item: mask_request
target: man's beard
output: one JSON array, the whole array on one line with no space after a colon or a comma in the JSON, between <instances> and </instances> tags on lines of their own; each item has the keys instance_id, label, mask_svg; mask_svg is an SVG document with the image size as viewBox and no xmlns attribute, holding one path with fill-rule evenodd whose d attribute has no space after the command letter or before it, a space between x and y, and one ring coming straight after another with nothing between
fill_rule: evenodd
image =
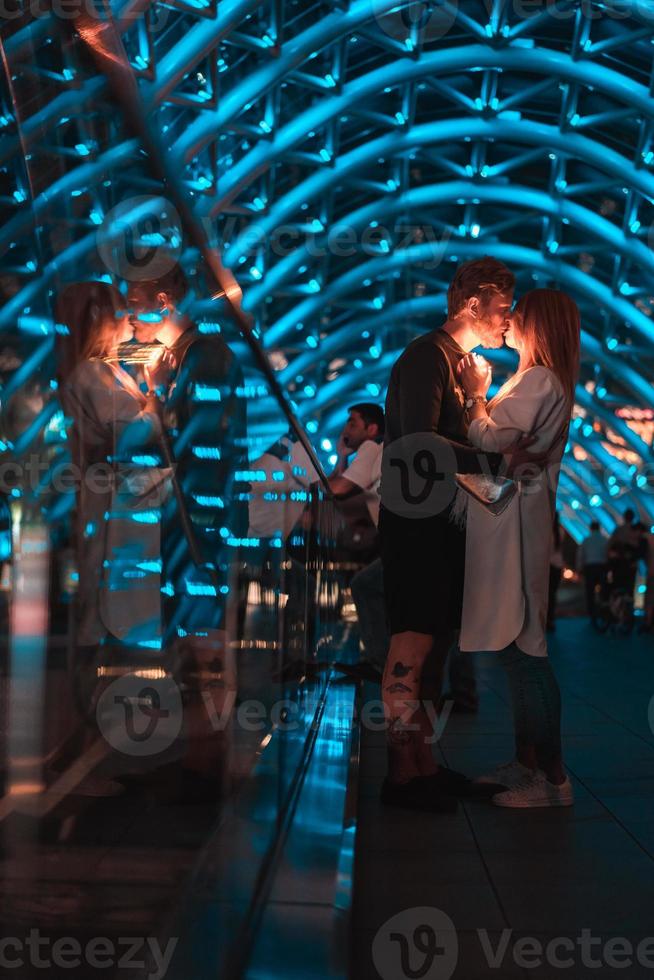
<instances>
[{"instance_id":1,"label":"man's beard","mask_svg":"<svg viewBox=\"0 0 654 980\"><path fill-rule=\"evenodd\" d=\"M496 349L502 347L504 342L504 328L494 328L488 323L479 323L475 331L482 347L488 349Z\"/></svg>"},{"instance_id":2,"label":"man's beard","mask_svg":"<svg viewBox=\"0 0 654 980\"><path fill-rule=\"evenodd\" d=\"M140 343L154 343L156 339L156 335L150 330L146 329L144 330L137 325L134 329L134 339Z\"/></svg>"}]
</instances>

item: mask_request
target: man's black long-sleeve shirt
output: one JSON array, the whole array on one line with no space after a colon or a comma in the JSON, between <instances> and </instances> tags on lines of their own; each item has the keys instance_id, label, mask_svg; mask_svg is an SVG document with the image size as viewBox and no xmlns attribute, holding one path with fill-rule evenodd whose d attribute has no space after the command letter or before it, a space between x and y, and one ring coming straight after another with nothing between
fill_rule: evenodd
<instances>
[{"instance_id":1,"label":"man's black long-sleeve shirt","mask_svg":"<svg viewBox=\"0 0 654 980\"><path fill-rule=\"evenodd\" d=\"M385 446L404 436L424 432L433 432L449 440L457 460L457 471L462 473L496 473L504 460L500 454L485 454L467 444L468 427L465 408L465 396L457 381L457 366L466 353L448 333L439 328L412 341L394 365L390 377L386 402Z\"/></svg>"}]
</instances>

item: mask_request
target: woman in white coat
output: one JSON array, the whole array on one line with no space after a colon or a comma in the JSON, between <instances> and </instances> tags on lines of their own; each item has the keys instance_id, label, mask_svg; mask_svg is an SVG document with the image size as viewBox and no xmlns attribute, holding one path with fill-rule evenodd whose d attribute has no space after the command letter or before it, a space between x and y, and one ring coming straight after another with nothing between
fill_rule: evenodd
<instances>
[{"instance_id":1,"label":"woman in white coat","mask_svg":"<svg viewBox=\"0 0 654 980\"><path fill-rule=\"evenodd\" d=\"M490 367L484 360L468 354L459 367L459 382L471 401L469 442L485 451L501 452L523 434L534 437L533 452L547 453L546 469L519 482L510 503L498 517L472 497L468 497L465 589L460 649L498 651L508 674L516 729L516 758L480 780L508 787L492 798L496 805L515 807L566 806L573 804L573 789L563 766L560 727L560 692L547 655L546 632L550 559L560 465L567 437L579 367L580 321L577 305L563 292L540 288L525 295L518 304L504 341L520 353L519 369L487 405L486 396L490 383Z\"/></svg>"},{"instance_id":2,"label":"woman in white coat","mask_svg":"<svg viewBox=\"0 0 654 980\"><path fill-rule=\"evenodd\" d=\"M101 282L85 282L67 286L57 298L57 368L60 399L65 413L72 423L69 435L77 482L74 536L79 579L77 598L76 646L83 660L101 645L150 650L159 648L161 637L161 562L159 508L167 491L168 470L157 465L154 453L160 428L156 395L144 395L130 375L117 363L116 348L134 335L124 308L124 300L116 288Z\"/></svg>"}]
</instances>

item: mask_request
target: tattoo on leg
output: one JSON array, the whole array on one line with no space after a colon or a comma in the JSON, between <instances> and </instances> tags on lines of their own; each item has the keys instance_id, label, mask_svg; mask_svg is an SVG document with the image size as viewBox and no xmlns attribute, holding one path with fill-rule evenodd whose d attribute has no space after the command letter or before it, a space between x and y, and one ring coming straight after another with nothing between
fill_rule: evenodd
<instances>
[{"instance_id":1,"label":"tattoo on leg","mask_svg":"<svg viewBox=\"0 0 654 980\"><path fill-rule=\"evenodd\" d=\"M414 668L410 666L404 664L400 661L397 661L394 665L391 672L394 677L402 678L407 676Z\"/></svg>"},{"instance_id":2,"label":"tattoo on leg","mask_svg":"<svg viewBox=\"0 0 654 980\"><path fill-rule=\"evenodd\" d=\"M411 693L411 688L404 684L400 682L396 682L385 688L385 690L391 693L399 693L406 692Z\"/></svg>"},{"instance_id":3,"label":"tattoo on leg","mask_svg":"<svg viewBox=\"0 0 654 980\"><path fill-rule=\"evenodd\" d=\"M387 736L389 744L394 747L399 747L408 744L411 738L411 732L407 729L401 715L390 720L387 732Z\"/></svg>"}]
</instances>

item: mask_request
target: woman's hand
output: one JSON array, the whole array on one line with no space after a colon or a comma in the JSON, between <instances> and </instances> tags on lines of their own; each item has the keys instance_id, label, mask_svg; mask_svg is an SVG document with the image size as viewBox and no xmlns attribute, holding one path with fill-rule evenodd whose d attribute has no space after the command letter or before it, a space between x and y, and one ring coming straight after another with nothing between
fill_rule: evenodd
<instances>
[{"instance_id":1,"label":"woman's hand","mask_svg":"<svg viewBox=\"0 0 654 980\"><path fill-rule=\"evenodd\" d=\"M145 396L145 408L147 412L154 414L159 414L161 407L161 401L155 390L149 390Z\"/></svg>"},{"instance_id":2,"label":"woman's hand","mask_svg":"<svg viewBox=\"0 0 654 980\"><path fill-rule=\"evenodd\" d=\"M492 370L488 361L480 355L470 353L463 357L459 363L457 370L459 382L467 397L471 398L480 396L485 397L492 381Z\"/></svg>"}]
</instances>

